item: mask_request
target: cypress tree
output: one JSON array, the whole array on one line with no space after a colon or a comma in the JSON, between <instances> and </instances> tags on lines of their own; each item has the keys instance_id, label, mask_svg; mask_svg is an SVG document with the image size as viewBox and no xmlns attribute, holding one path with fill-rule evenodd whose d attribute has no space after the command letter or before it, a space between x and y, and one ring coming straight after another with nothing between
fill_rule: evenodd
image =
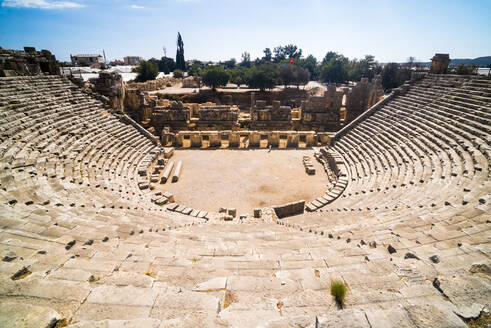
<instances>
[{"instance_id":1,"label":"cypress tree","mask_svg":"<svg viewBox=\"0 0 491 328\"><path fill-rule=\"evenodd\" d=\"M184 44L182 40L182 38L179 32L178 33L177 43L176 62L176 68L181 70L184 71L185 71L185 67L184 50Z\"/></svg>"}]
</instances>

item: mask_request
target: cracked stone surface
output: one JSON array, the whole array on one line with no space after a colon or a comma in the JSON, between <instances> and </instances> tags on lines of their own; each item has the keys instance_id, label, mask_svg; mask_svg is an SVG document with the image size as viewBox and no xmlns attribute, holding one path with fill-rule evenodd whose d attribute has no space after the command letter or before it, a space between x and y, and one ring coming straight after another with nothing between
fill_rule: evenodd
<instances>
[{"instance_id":1,"label":"cracked stone surface","mask_svg":"<svg viewBox=\"0 0 491 328\"><path fill-rule=\"evenodd\" d=\"M279 219L271 208L261 208L261 214L223 222L217 212L195 217L176 212L172 204L158 205L155 201L157 192L148 181L155 165L171 152L153 143L144 132L61 76L0 77L0 288L0 327L51 327L57 322L74 327L367 327L466 327L465 319L477 317L491 308L490 263L490 201L491 187L490 172L491 80L468 76L430 75L401 89L358 123L347 127L330 149L340 172L336 182L333 166L322 208ZM335 279L345 281L349 291L340 310L330 293L330 282ZM142 182L150 188L140 189Z\"/></svg>"}]
</instances>

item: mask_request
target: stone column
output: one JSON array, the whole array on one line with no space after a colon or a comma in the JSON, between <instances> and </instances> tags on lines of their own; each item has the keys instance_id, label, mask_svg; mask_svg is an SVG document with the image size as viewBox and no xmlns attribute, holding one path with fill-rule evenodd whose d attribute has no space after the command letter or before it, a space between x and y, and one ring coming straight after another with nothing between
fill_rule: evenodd
<instances>
[{"instance_id":1,"label":"stone column","mask_svg":"<svg viewBox=\"0 0 491 328\"><path fill-rule=\"evenodd\" d=\"M233 131L234 132L230 132L229 137L229 147L239 147L240 143L240 133Z\"/></svg>"},{"instance_id":2,"label":"stone column","mask_svg":"<svg viewBox=\"0 0 491 328\"><path fill-rule=\"evenodd\" d=\"M297 148L299 144L299 135L298 133L293 131L294 132L289 132L287 136L287 147L290 147Z\"/></svg>"},{"instance_id":3,"label":"stone column","mask_svg":"<svg viewBox=\"0 0 491 328\"><path fill-rule=\"evenodd\" d=\"M226 139L229 143L230 139L230 131L220 131L220 147L222 147L224 146L224 142Z\"/></svg>"},{"instance_id":4,"label":"stone column","mask_svg":"<svg viewBox=\"0 0 491 328\"><path fill-rule=\"evenodd\" d=\"M268 139L268 146L274 147L278 147L279 145L279 132L277 131L273 131L269 134Z\"/></svg>"},{"instance_id":5,"label":"stone column","mask_svg":"<svg viewBox=\"0 0 491 328\"><path fill-rule=\"evenodd\" d=\"M317 137L319 142L323 145L327 145L329 142L329 137L327 133L317 133Z\"/></svg>"},{"instance_id":6,"label":"stone column","mask_svg":"<svg viewBox=\"0 0 491 328\"><path fill-rule=\"evenodd\" d=\"M306 145L307 147L311 147L316 145L315 142L315 132L311 131L313 132L307 132L306 135Z\"/></svg>"},{"instance_id":7,"label":"stone column","mask_svg":"<svg viewBox=\"0 0 491 328\"><path fill-rule=\"evenodd\" d=\"M259 147L260 145L260 133L256 131L251 131L249 137L249 147Z\"/></svg>"},{"instance_id":8,"label":"stone column","mask_svg":"<svg viewBox=\"0 0 491 328\"><path fill-rule=\"evenodd\" d=\"M176 137L176 146L179 147L183 147L183 140L184 138L183 133L179 132L178 133Z\"/></svg>"},{"instance_id":9,"label":"stone column","mask_svg":"<svg viewBox=\"0 0 491 328\"><path fill-rule=\"evenodd\" d=\"M251 117L253 116L254 108L256 101L255 92L251 92L251 98L250 111Z\"/></svg>"},{"instance_id":10,"label":"stone column","mask_svg":"<svg viewBox=\"0 0 491 328\"><path fill-rule=\"evenodd\" d=\"M221 145L221 140L219 132L215 131L209 133L209 137L210 147L220 147Z\"/></svg>"},{"instance_id":11,"label":"stone column","mask_svg":"<svg viewBox=\"0 0 491 328\"><path fill-rule=\"evenodd\" d=\"M196 147L200 148L202 145L202 139L201 132L191 132L190 137L191 147Z\"/></svg>"}]
</instances>

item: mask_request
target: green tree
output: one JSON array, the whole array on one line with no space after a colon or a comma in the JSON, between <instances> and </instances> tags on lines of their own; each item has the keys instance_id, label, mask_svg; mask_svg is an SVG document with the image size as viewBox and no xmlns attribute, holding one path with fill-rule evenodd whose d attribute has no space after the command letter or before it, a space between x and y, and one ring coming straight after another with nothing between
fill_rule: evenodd
<instances>
[{"instance_id":1,"label":"green tree","mask_svg":"<svg viewBox=\"0 0 491 328\"><path fill-rule=\"evenodd\" d=\"M304 59L300 59L299 61L299 65L305 69L307 69L309 71L310 75L311 78L315 80L317 77L317 60L313 55L309 55Z\"/></svg>"},{"instance_id":2,"label":"green tree","mask_svg":"<svg viewBox=\"0 0 491 328\"><path fill-rule=\"evenodd\" d=\"M273 51L274 53L274 62L278 63L286 59L297 59L301 58L302 54L302 49L301 49L296 46L292 44L287 44L289 45L275 47Z\"/></svg>"},{"instance_id":3,"label":"green tree","mask_svg":"<svg viewBox=\"0 0 491 328\"><path fill-rule=\"evenodd\" d=\"M252 88L259 88L262 92L266 89L271 89L275 87L277 80L277 66L271 63L263 63L265 64L256 65L252 66L247 72L246 77L247 84Z\"/></svg>"},{"instance_id":4,"label":"green tree","mask_svg":"<svg viewBox=\"0 0 491 328\"><path fill-rule=\"evenodd\" d=\"M215 91L217 87L221 86L225 86L228 83L229 77L228 73L222 68L221 67L213 66L214 67L207 68L206 72L203 75L203 83L208 86L212 88Z\"/></svg>"},{"instance_id":5,"label":"green tree","mask_svg":"<svg viewBox=\"0 0 491 328\"><path fill-rule=\"evenodd\" d=\"M243 52L241 56L241 61L240 66L246 67L250 67L251 65L250 53L246 52Z\"/></svg>"},{"instance_id":6,"label":"green tree","mask_svg":"<svg viewBox=\"0 0 491 328\"><path fill-rule=\"evenodd\" d=\"M189 68L188 66L188 75L197 76L197 77L201 76L202 72L205 68L205 66L201 61L195 60Z\"/></svg>"},{"instance_id":7,"label":"green tree","mask_svg":"<svg viewBox=\"0 0 491 328\"><path fill-rule=\"evenodd\" d=\"M354 81L359 81L362 77L366 77L371 81L377 72L378 64L374 59L374 56L370 55L366 55L364 59L358 60L354 59L349 61L348 66L348 74L349 80Z\"/></svg>"},{"instance_id":8,"label":"green tree","mask_svg":"<svg viewBox=\"0 0 491 328\"><path fill-rule=\"evenodd\" d=\"M384 89L390 89L398 87L398 76L397 78L399 68L397 63L389 63L384 66L384 67L382 71L382 85Z\"/></svg>"},{"instance_id":9,"label":"green tree","mask_svg":"<svg viewBox=\"0 0 491 328\"><path fill-rule=\"evenodd\" d=\"M230 74L229 72L230 78L230 82L236 84L240 89L240 85L247 83L246 82L246 78L247 68L243 67L235 67L234 69L230 70Z\"/></svg>"},{"instance_id":10,"label":"green tree","mask_svg":"<svg viewBox=\"0 0 491 328\"><path fill-rule=\"evenodd\" d=\"M173 58L165 57L164 55L159 62L159 71L166 73L164 74L168 74L171 72L176 68L176 64Z\"/></svg>"},{"instance_id":11,"label":"green tree","mask_svg":"<svg viewBox=\"0 0 491 328\"><path fill-rule=\"evenodd\" d=\"M329 61L323 64L321 68L321 79L325 82L329 82L340 83L344 82L348 80L348 70L349 60L345 57L336 53L329 52L324 59L329 58Z\"/></svg>"},{"instance_id":12,"label":"green tree","mask_svg":"<svg viewBox=\"0 0 491 328\"><path fill-rule=\"evenodd\" d=\"M297 89L302 83L304 85L308 83L310 81L310 77L311 75L309 70L299 66L296 67L296 72L295 77L294 84L297 85Z\"/></svg>"},{"instance_id":13,"label":"green tree","mask_svg":"<svg viewBox=\"0 0 491 328\"><path fill-rule=\"evenodd\" d=\"M176 61L176 68L181 70L184 71L186 70L186 66L184 56L184 44L181 36L179 32L178 33L177 42Z\"/></svg>"},{"instance_id":14,"label":"green tree","mask_svg":"<svg viewBox=\"0 0 491 328\"><path fill-rule=\"evenodd\" d=\"M284 63L281 63L278 70L278 74L279 82L284 85L285 88L296 80L296 66L292 64L286 62L282 62Z\"/></svg>"},{"instance_id":15,"label":"green tree","mask_svg":"<svg viewBox=\"0 0 491 328\"><path fill-rule=\"evenodd\" d=\"M322 61L322 65L326 64L333 58L339 55L336 52L330 51L329 52L328 51Z\"/></svg>"},{"instance_id":16,"label":"green tree","mask_svg":"<svg viewBox=\"0 0 491 328\"><path fill-rule=\"evenodd\" d=\"M138 73L135 79L136 82L145 82L149 80L153 80L158 76L159 70L158 72L158 67L153 63L149 61L141 60L139 66L134 70Z\"/></svg>"},{"instance_id":17,"label":"green tree","mask_svg":"<svg viewBox=\"0 0 491 328\"><path fill-rule=\"evenodd\" d=\"M237 63L235 58L232 58L228 60L223 63L225 69L233 69L236 65Z\"/></svg>"},{"instance_id":18,"label":"green tree","mask_svg":"<svg viewBox=\"0 0 491 328\"><path fill-rule=\"evenodd\" d=\"M272 53L270 48L266 48L262 51L264 52L264 56L262 57L262 61L267 62L271 62L272 60Z\"/></svg>"}]
</instances>

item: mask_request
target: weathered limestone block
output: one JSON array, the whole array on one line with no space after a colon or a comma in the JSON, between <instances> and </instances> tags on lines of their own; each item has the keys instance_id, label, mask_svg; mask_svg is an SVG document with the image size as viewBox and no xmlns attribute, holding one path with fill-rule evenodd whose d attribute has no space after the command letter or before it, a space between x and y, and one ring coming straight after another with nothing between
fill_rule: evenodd
<instances>
[{"instance_id":1,"label":"weathered limestone block","mask_svg":"<svg viewBox=\"0 0 491 328\"><path fill-rule=\"evenodd\" d=\"M229 147L239 147L240 143L240 133L232 131L229 135Z\"/></svg>"},{"instance_id":2,"label":"weathered limestone block","mask_svg":"<svg viewBox=\"0 0 491 328\"><path fill-rule=\"evenodd\" d=\"M462 328L466 328L467 326L460 318L449 309L448 310L444 308L440 305L436 306L432 304L425 304L423 305L412 305L407 307L409 317L414 324L418 327L443 327Z\"/></svg>"},{"instance_id":3,"label":"weathered limestone block","mask_svg":"<svg viewBox=\"0 0 491 328\"><path fill-rule=\"evenodd\" d=\"M157 319L149 318L138 318L140 319L126 320L100 320L96 321L90 320L83 320L70 325L71 328L91 328L95 327L114 328L118 328L122 327L129 328L139 328L144 327L153 328L157 328L161 326L161 321Z\"/></svg>"},{"instance_id":4,"label":"weathered limestone block","mask_svg":"<svg viewBox=\"0 0 491 328\"><path fill-rule=\"evenodd\" d=\"M316 144L315 136L314 132L311 132L306 134L306 144L308 147L315 146Z\"/></svg>"},{"instance_id":5,"label":"weathered limestone block","mask_svg":"<svg viewBox=\"0 0 491 328\"><path fill-rule=\"evenodd\" d=\"M251 131L249 137L249 147L259 147L260 143L260 134L256 131Z\"/></svg>"},{"instance_id":6,"label":"weathered limestone block","mask_svg":"<svg viewBox=\"0 0 491 328\"><path fill-rule=\"evenodd\" d=\"M268 146L274 147L278 147L279 145L279 136L280 136L279 132L275 131L272 131L268 136Z\"/></svg>"},{"instance_id":7,"label":"weathered limestone block","mask_svg":"<svg viewBox=\"0 0 491 328\"><path fill-rule=\"evenodd\" d=\"M276 216L279 218L300 214L304 212L305 205L305 201L304 200L300 200L300 201L289 203L283 205L273 206L272 208L275 212Z\"/></svg>"},{"instance_id":8,"label":"weathered limestone block","mask_svg":"<svg viewBox=\"0 0 491 328\"><path fill-rule=\"evenodd\" d=\"M287 134L287 147L298 147L299 143L299 134L295 132L293 132Z\"/></svg>"},{"instance_id":9,"label":"weathered limestone block","mask_svg":"<svg viewBox=\"0 0 491 328\"><path fill-rule=\"evenodd\" d=\"M225 289L226 287L227 278L225 277L217 277L210 280L201 283L197 285L193 288L193 291L201 291L218 290Z\"/></svg>"},{"instance_id":10,"label":"weathered limestone block","mask_svg":"<svg viewBox=\"0 0 491 328\"><path fill-rule=\"evenodd\" d=\"M176 146L179 147L183 147L184 135L182 133L178 133L176 136Z\"/></svg>"},{"instance_id":11,"label":"weathered limestone block","mask_svg":"<svg viewBox=\"0 0 491 328\"><path fill-rule=\"evenodd\" d=\"M449 54L440 54L438 53L434 55L432 59L432 63L430 68L430 72L434 74L446 74L447 72L448 66L450 62Z\"/></svg>"},{"instance_id":12,"label":"weathered limestone block","mask_svg":"<svg viewBox=\"0 0 491 328\"><path fill-rule=\"evenodd\" d=\"M193 132L190 134L191 146L192 147L196 147L200 148L202 145L202 137L200 132Z\"/></svg>"},{"instance_id":13,"label":"weathered limestone block","mask_svg":"<svg viewBox=\"0 0 491 328\"><path fill-rule=\"evenodd\" d=\"M316 318L315 328L328 328L332 327L341 328L370 328L371 326L368 321L363 311L352 309L348 309L350 310L333 311L323 315L318 315Z\"/></svg>"},{"instance_id":14,"label":"weathered limestone block","mask_svg":"<svg viewBox=\"0 0 491 328\"><path fill-rule=\"evenodd\" d=\"M158 293L157 289L145 288L141 288L130 286L121 287L115 286L104 286L94 288L84 304L80 308L74 316L74 320L78 321L83 320L102 320L106 319L113 320L125 320L132 319L136 317L148 317Z\"/></svg>"},{"instance_id":15,"label":"weathered limestone block","mask_svg":"<svg viewBox=\"0 0 491 328\"><path fill-rule=\"evenodd\" d=\"M229 141L230 135L230 131L220 131L220 147L222 147L226 145Z\"/></svg>"},{"instance_id":16,"label":"weathered limestone block","mask_svg":"<svg viewBox=\"0 0 491 328\"><path fill-rule=\"evenodd\" d=\"M329 143L329 135L326 133L317 133L317 137L320 144L323 145L328 145Z\"/></svg>"},{"instance_id":17,"label":"weathered limestone block","mask_svg":"<svg viewBox=\"0 0 491 328\"><path fill-rule=\"evenodd\" d=\"M229 215L235 218L237 215L237 210L234 208L228 208L228 215Z\"/></svg>"},{"instance_id":18,"label":"weathered limestone block","mask_svg":"<svg viewBox=\"0 0 491 328\"><path fill-rule=\"evenodd\" d=\"M221 137L219 133L220 132L210 132L209 134L208 132L209 138L209 143L210 147L220 147L221 145Z\"/></svg>"}]
</instances>

